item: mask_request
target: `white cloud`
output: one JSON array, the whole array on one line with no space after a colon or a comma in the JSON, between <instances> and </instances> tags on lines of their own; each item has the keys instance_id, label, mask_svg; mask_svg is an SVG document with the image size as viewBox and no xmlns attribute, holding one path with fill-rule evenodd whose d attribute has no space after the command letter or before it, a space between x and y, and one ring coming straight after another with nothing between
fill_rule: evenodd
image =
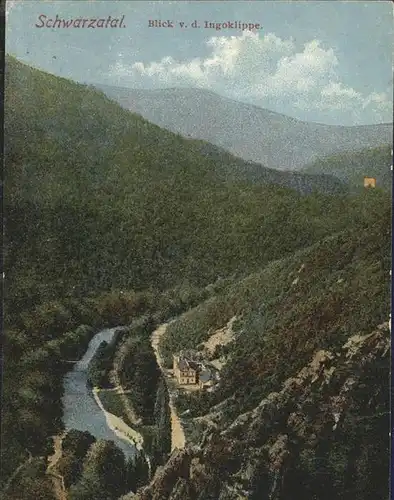
<instances>
[{"instance_id":1,"label":"white cloud","mask_svg":"<svg viewBox=\"0 0 394 500\"><path fill-rule=\"evenodd\" d=\"M391 121L392 99L389 92L365 94L341 82L337 72L340 62L332 48L324 48L319 40L311 40L299 51L293 39L284 40L271 33L261 36L256 32L245 31L239 36L213 36L206 43L211 52L207 58L196 57L187 61L178 61L168 55L157 62L127 64L121 54L111 70L111 75L123 84L143 86L189 86L207 88L237 99L253 102L263 106L269 103L305 111L331 112L342 113L357 123L366 115L375 121Z\"/></svg>"},{"instance_id":2,"label":"white cloud","mask_svg":"<svg viewBox=\"0 0 394 500\"><path fill-rule=\"evenodd\" d=\"M322 88L325 85L334 77L335 71L338 61L332 49L324 50L316 39L304 45L304 52L299 52L287 57L282 57L278 62L276 71L273 75L269 75L270 83L270 88L275 90L280 93L299 93L312 92L318 87Z\"/></svg>"}]
</instances>

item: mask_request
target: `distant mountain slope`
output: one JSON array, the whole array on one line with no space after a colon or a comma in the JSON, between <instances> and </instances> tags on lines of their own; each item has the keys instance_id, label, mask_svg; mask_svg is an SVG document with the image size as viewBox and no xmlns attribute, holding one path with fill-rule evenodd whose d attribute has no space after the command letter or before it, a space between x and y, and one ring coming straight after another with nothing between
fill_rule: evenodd
<instances>
[{"instance_id":1,"label":"distant mountain slope","mask_svg":"<svg viewBox=\"0 0 394 500\"><path fill-rule=\"evenodd\" d=\"M337 194L349 192L349 187L347 182L340 180L336 176L327 174L323 172L315 173L303 172L283 171L265 167L260 164L244 160L233 156L224 149L201 140L194 142L203 157L209 158L215 162L216 168L215 174L220 178L230 182L246 181L255 184L270 184L293 189L304 195L316 192L328 194Z\"/></svg>"},{"instance_id":2,"label":"distant mountain slope","mask_svg":"<svg viewBox=\"0 0 394 500\"><path fill-rule=\"evenodd\" d=\"M301 171L313 174L321 174L321 173L334 175L343 181L355 187L363 187L363 176L375 177L377 181L377 185L382 188L387 190L391 190L392 174L391 166L392 164L391 144L374 148L366 148L357 152L347 152L319 159L305 166Z\"/></svg>"},{"instance_id":3,"label":"distant mountain slope","mask_svg":"<svg viewBox=\"0 0 394 500\"><path fill-rule=\"evenodd\" d=\"M140 114L151 122L185 136L202 139L221 147L242 158L273 168L288 170L298 169L304 164L312 161L316 158L343 151L352 151L367 147L373 147L392 142L392 124L347 127L305 122L252 105L225 98L207 90L173 88L158 90L139 90L101 85L96 85L109 97L115 100L125 108Z\"/></svg>"}]
</instances>

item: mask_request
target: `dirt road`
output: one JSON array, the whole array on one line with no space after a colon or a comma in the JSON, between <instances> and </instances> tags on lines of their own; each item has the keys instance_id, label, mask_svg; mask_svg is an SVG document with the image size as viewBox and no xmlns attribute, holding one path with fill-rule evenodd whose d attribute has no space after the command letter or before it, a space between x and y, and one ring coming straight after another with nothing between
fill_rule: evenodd
<instances>
[{"instance_id":1,"label":"dirt road","mask_svg":"<svg viewBox=\"0 0 394 500\"><path fill-rule=\"evenodd\" d=\"M51 477L53 484L55 496L57 500L67 500L67 495L64 482L63 476L58 473L56 469L57 462L58 462L62 455L62 441L66 434L65 432L59 435L53 437L54 445L54 453L48 459L47 474Z\"/></svg>"},{"instance_id":2,"label":"dirt road","mask_svg":"<svg viewBox=\"0 0 394 500\"><path fill-rule=\"evenodd\" d=\"M173 396L170 391L169 398L170 396L170 403L169 403L171 415L171 451L176 448L181 449L185 447L185 435L179 418L176 411L173 399ZM155 354L157 362L161 370L164 377L166 377L163 360L160 355L158 347L160 339L167 329L168 323L160 325L152 334L151 339L151 344Z\"/></svg>"}]
</instances>

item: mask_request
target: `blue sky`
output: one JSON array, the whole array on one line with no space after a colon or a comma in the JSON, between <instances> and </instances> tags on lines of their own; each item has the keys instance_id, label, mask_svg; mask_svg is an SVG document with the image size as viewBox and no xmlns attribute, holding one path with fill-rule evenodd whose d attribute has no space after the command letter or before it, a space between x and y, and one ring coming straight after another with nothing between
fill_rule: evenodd
<instances>
[{"instance_id":1,"label":"blue sky","mask_svg":"<svg viewBox=\"0 0 394 500\"><path fill-rule=\"evenodd\" d=\"M391 2L350 2L328 1L319 2L245 1L143 2L123 0L49 1L7 1L6 50L22 61L51 73L83 82L92 82L136 88L192 87L206 88L225 96L260 106L304 120L347 125L392 122L392 82L393 8ZM57 15L63 19L124 17L125 28L37 28L39 14L51 20ZM189 26L195 19L203 26L204 21L217 22L238 21L262 25L260 30L244 31L229 29L179 28L179 20ZM175 28L149 28L148 22L155 19L175 21Z\"/></svg>"}]
</instances>

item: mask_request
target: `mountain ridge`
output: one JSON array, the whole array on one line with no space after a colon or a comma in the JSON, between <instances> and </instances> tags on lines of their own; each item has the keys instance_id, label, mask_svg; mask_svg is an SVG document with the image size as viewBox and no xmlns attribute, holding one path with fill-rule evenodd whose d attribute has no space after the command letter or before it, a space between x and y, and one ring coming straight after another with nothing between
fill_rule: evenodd
<instances>
[{"instance_id":1,"label":"mountain ridge","mask_svg":"<svg viewBox=\"0 0 394 500\"><path fill-rule=\"evenodd\" d=\"M144 90L104 85L95 85L110 98L115 100L123 107L139 114L148 120L162 127L187 137L201 139L220 147L245 160L257 163L280 170L299 170L304 165L319 157L344 151L354 151L369 147L392 143L392 124L386 123L380 124L345 126L302 121L258 106L234 100L204 89L173 88Z\"/></svg>"},{"instance_id":2,"label":"mountain ridge","mask_svg":"<svg viewBox=\"0 0 394 500\"><path fill-rule=\"evenodd\" d=\"M215 91L199 87L166 87L147 89L136 87L132 87L104 84L97 82L86 82L86 85L104 89L118 89L124 91L139 92L149 94L172 93L170 92L179 93L199 93L211 96L226 101L230 101L242 105L255 108L266 112L273 115L281 116L296 122L308 124L319 125L326 127L341 128L349 128L353 129L360 128L365 128L377 126L392 126L393 122L384 122L365 124L352 125L334 124L330 124L318 121L313 121L303 120L268 108L227 96L222 95Z\"/></svg>"}]
</instances>

